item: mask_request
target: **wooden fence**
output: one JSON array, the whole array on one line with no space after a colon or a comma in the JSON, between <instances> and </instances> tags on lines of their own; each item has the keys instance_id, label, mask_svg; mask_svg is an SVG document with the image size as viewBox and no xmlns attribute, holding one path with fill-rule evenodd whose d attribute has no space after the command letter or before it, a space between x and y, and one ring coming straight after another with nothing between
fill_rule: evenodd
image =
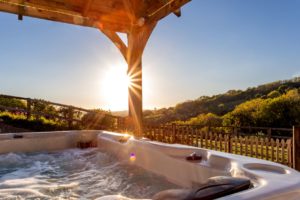
<instances>
[{"instance_id":1,"label":"wooden fence","mask_svg":"<svg viewBox=\"0 0 300 200\"><path fill-rule=\"evenodd\" d=\"M26 115L27 119L29 119L33 117L37 118L44 117L48 119L55 119L55 120L67 122L70 129L76 124L82 124L82 118L85 114L89 113L93 113L94 111L86 109L68 105L41 100L21 97L6 95L0 95L0 98L9 99L15 99L19 100L24 103L22 107L10 107L2 105L0 105L0 111L6 111L14 113L21 113L25 115ZM55 114L51 114L42 110L34 109L34 107L38 104L43 104L47 106L52 106L55 110L60 112L55 112ZM115 127L110 127L113 128L121 127L120 122L122 123L122 119L119 119L119 117L114 117L116 116L108 115L115 119L116 123Z\"/></svg>"},{"instance_id":2,"label":"wooden fence","mask_svg":"<svg viewBox=\"0 0 300 200\"><path fill-rule=\"evenodd\" d=\"M209 130L208 129L204 130L200 128L188 126L178 126L174 125L154 126L145 126L144 131L144 136L152 140L168 143L175 143L188 145L230 153L248 156L272 161L276 162L292 167L293 165L293 149L292 138L277 138L267 137L253 136L240 135L236 132L227 133L214 131L213 129ZM289 130L292 132L292 129Z\"/></svg>"},{"instance_id":3,"label":"wooden fence","mask_svg":"<svg viewBox=\"0 0 300 200\"><path fill-rule=\"evenodd\" d=\"M0 109L5 111L21 113L25 114L27 117L27 119L29 119L33 116L37 118L42 117L54 119L58 119L59 120L68 122L68 125L70 129L74 123L80 123L81 121L81 116L86 113L90 112L90 110L85 109L77 107L61 104L48 101L41 100L28 98L14 96L6 95L0 95L1 98L12 99L16 99L21 101L24 102L25 107L21 108L22 107L9 107L1 105L0 104ZM57 114L52 114L46 113L42 111L35 111L32 109L36 103L42 103L46 105L50 105L62 111L59 115Z\"/></svg>"}]
</instances>

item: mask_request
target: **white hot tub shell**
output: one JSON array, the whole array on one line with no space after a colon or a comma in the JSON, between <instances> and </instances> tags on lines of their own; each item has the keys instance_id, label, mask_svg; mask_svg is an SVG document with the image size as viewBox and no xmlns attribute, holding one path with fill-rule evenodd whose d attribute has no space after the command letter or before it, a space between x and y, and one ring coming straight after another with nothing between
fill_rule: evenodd
<instances>
[{"instance_id":1,"label":"white hot tub shell","mask_svg":"<svg viewBox=\"0 0 300 200\"><path fill-rule=\"evenodd\" d=\"M295 170L283 165L263 160L194 147L176 144L168 144L150 141L146 139L142 139L138 140L123 134L114 133L105 131L61 131L57 132L19 133L23 138L14 138L14 134L0 134L0 154L12 152L28 152L51 151L77 147L78 142L93 141L97 143L98 148L109 152L116 155L120 160L127 160L132 164L136 165L154 173L165 177L170 181L184 188L189 188L205 182L208 178L216 176L221 176L242 177L250 179L253 186L252 188L244 191L220 198L221 199L270 199L274 200L285 199L299 199L300 195L300 173ZM188 162L185 157L194 152L202 157L201 161L197 162ZM134 154L134 159L129 158Z\"/></svg>"}]
</instances>

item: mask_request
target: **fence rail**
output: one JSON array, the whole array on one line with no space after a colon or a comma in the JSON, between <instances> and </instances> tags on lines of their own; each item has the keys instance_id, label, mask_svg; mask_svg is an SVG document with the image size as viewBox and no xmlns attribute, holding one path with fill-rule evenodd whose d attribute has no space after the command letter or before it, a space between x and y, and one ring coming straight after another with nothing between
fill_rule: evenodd
<instances>
[{"instance_id":1,"label":"fence rail","mask_svg":"<svg viewBox=\"0 0 300 200\"><path fill-rule=\"evenodd\" d=\"M0 105L0 109L3 110L11 112L17 112L22 113L26 115L27 119L29 119L33 116L50 118L68 122L68 125L70 129L72 127L74 123L80 123L81 121L82 120L75 117L75 113L87 113L92 111L85 109L77 107L61 104L48 101L40 100L15 96L5 95L0 95L1 98L12 99L16 99L24 102L25 107L24 108L16 107L11 107ZM31 108L33 107L35 103L38 103L41 102L47 105L58 107L61 109L65 109L65 114L62 115L45 113L42 111L35 111Z\"/></svg>"},{"instance_id":2,"label":"fence rail","mask_svg":"<svg viewBox=\"0 0 300 200\"><path fill-rule=\"evenodd\" d=\"M82 108L69 105L66 105L43 100L34 99L15 96L7 95L0 94L0 98L11 99L16 99L21 101L25 104L21 107L12 107L1 105L0 106L0 111L6 111L14 113L21 113L25 115L26 115L27 119L29 119L33 117L37 118L44 117L48 119L55 119L55 120L67 122L69 128L71 129L74 125L75 124L82 124L82 119L84 115L90 113L95 113L93 112L95 111ZM57 112L54 114L49 113L42 110L34 110L35 104L39 104L37 103L42 103L48 106L48 105L54 107ZM118 124L123 120L120 118L112 115L108 115L116 120L116 127L120 127L122 126Z\"/></svg>"},{"instance_id":3,"label":"fence rail","mask_svg":"<svg viewBox=\"0 0 300 200\"><path fill-rule=\"evenodd\" d=\"M178 126L174 125L154 126L145 126L144 132L144 136L152 140L168 143L176 143L209 149L225 152L242 155L263 159L268 160L286 165L292 167L293 165L293 145L292 138L275 138L255 136L251 136L239 135L235 132L223 133L218 133L213 131L213 129L209 130L204 130L200 128L188 126ZM293 129L288 129L291 131Z\"/></svg>"}]
</instances>

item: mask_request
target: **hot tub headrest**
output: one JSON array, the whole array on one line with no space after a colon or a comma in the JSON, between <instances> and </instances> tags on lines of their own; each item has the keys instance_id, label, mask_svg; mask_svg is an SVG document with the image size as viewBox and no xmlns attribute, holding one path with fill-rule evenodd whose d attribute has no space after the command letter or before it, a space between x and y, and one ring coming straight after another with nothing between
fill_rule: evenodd
<instances>
[{"instance_id":1,"label":"hot tub headrest","mask_svg":"<svg viewBox=\"0 0 300 200\"><path fill-rule=\"evenodd\" d=\"M214 177L209 178L207 182L194 189L178 189L166 190L158 193L154 195L153 200L209 200L218 198L238 192L251 188L251 183L249 179L241 178L237 178L221 176Z\"/></svg>"}]
</instances>

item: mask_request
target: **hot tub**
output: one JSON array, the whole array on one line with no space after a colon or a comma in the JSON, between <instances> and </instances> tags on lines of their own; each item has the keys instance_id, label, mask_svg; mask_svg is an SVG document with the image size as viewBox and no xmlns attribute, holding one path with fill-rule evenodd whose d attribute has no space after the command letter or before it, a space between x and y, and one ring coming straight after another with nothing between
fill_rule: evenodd
<instances>
[{"instance_id":1,"label":"hot tub","mask_svg":"<svg viewBox=\"0 0 300 200\"><path fill-rule=\"evenodd\" d=\"M133 173L133 177L138 176L139 178L128 179L129 181L121 187L135 188L142 193L134 192L126 193L119 189L113 192L92 196L91 200L102 196L102 199L121 199L120 194L132 198L150 198L155 193L164 190L174 188L192 188L203 183L211 177L219 176L242 177L250 179L253 187L243 191L222 197L222 199L297 199L300 195L300 174L296 171L288 167L275 163L258 159L187 146L174 144L167 144L150 141L146 139L138 139L121 134L104 131L63 131L61 132L23 133L14 138L14 134L4 134L0 135L0 157L0 165L5 165L4 161L1 157L10 155L12 158L18 156L26 158L31 158L39 162L46 155L53 158L48 161L47 167L51 160L63 160L66 153L69 159L79 160L82 159L86 163L91 162L85 160L89 155L93 158L93 162L105 162L105 157L95 155L109 155L118 163L122 163L125 180L133 172L137 171L146 176L139 176ZM13 180L19 180L22 176L11 176L12 171L2 175L0 181L0 194L14 189L13 184L17 184ZM97 148L82 150L74 149L78 144L78 142L88 142L91 141L96 144ZM102 180L95 175L93 178L93 183L81 187L91 188L91 193L98 188L93 186L99 184ZM26 177L26 181L37 181L38 184L44 184L39 179L40 173L32 172L32 176ZM203 158L198 161L189 162L186 157L192 153L199 155ZM118 171L111 170L110 174L112 179L118 176ZM30 187L25 184L23 189L33 189L36 185L29 183ZM100 168L95 167L91 169L100 172L104 166L100 165ZM62 185L68 187L72 182L65 181ZM85 183L75 181L78 187ZM145 187L136 187L144 182ZM80 192L72 198L79 198ZM71 169L76 171L80 166ZM135 184L133 180L137 181L140 184ZM40 171L43 171L43 166L41 165ZM68 173L66 177L74 175ZM110 189L105 187L99 190ZM115 196L106 196L114 193ZM22 185L17 189L22 189Z\"/></svg>"}]
</instances>

